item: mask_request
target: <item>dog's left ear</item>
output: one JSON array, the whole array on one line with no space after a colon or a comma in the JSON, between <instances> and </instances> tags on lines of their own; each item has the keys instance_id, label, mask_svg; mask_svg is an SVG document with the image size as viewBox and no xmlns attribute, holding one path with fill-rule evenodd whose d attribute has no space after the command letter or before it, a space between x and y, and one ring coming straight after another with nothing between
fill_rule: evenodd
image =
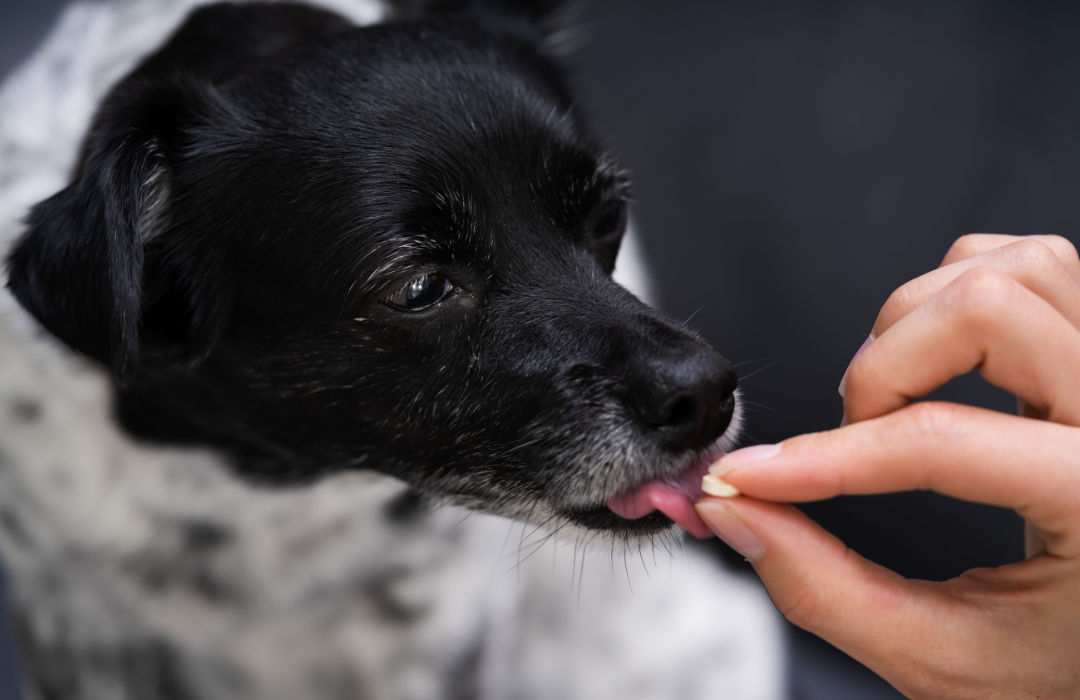
<instances>
[{"instance_id":1,"label":"dog's left ear","mask_svg":"<svg viewBox=\"0 0 1080 700\"><path fill-rule=\"evenodd\" d=\"M15 297L44 327L74 349L109 366L121 386L132 380L139 358L139 329L142 310L144 244L161 220L170 160L182 149L187 126L200 120L216 100L211 87L194 82L177 79L157 81L126 80L105 100L89 133L75 177L69 187L33 207L28 218L29 228L16 243L7 261L8 286Z\"/></svg>"},{"instance_id":2,"label":"dog's left ear","mask_svg":"<svg viewBox=\"0 0 1080 700\"><path fill-rule=\"evenodd\" d=\"M580 0L435 0L427 4L425 10L431 14L450 13L469 14L491 18L500 17L514 23L517 27L525 30L536 38L543 49L554 55L563 56L572 52L579 43L576 19L581 6Z\"/></svg>"}]
</instances>

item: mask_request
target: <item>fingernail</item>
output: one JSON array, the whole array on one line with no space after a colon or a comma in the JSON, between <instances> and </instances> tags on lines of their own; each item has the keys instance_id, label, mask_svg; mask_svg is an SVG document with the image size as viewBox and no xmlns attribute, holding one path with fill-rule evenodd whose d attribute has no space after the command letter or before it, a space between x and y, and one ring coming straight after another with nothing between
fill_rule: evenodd
<instances>
[{"instance_id":1,"label":"fingernail","mask_svg":"<svg viewBox=\"0 0 1080 700\"><path fill-rule=\"evenodd\" d=\"M732 508L724 502L708 500L697 504L697 512L702 519L716 535L733 549L748 560L752 562L764 555L765 549L757 538L738 517Z\"/></svg>"},{"instance_id":2,"label":"fingernail","mask_svg":"<svg viewBox=\"0 0 1080 700\"><path fill-rule=\"evenodd\" d=\"M775 456L781 451L782 443L776 444L751 446L737 450L726 455L709 467L709 474L719 477L734 468L759 462Z\"/></svg>"},{"instance_id":3,"label":"fingernail","mask_svg":"<svg viewBox=\"0 0 1080 700\"><path fill-rule=\"evenodd\" d=\"M846 380L851 367L855 360L875 339L875 336L872 332L867 338L853 357L844 373L844 374L838 388L838 392L842 398L844 397L846 388Z\"/></svg>"},{"instance_id":4,"label":"fingernail","mask_svg":"<svg viewBox=\"0 0 1080 700\"><path fill-rule=\"evenodd\" d=\"M842 419L840 423L840 427L842 428L848 426L850 422L846 412L842 415Z\"/></svg>"}]
</instances>

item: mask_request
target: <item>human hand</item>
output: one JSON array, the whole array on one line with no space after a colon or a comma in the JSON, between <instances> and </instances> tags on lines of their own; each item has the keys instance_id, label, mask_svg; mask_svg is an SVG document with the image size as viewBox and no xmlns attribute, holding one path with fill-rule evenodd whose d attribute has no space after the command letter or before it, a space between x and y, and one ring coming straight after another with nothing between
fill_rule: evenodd
<instances>
[{"instance_id":1,"label":"human hand","mask_svg":"<svg viewBox=\"0 0 1080 700\"><path fill-rule=\"evenodd\" d=\"M700 516L719 535L752 562L778 608L794 623L824 638L880 674L910 699L1080 698L1080 305L1080 262L1075 249L1062 238L976 235L959 239L938 269L899 288L880 311L870 343L853 361L842 384L847 428L790 438L777 446L756 446L729 454L712 469L744 495L730 499L704 498L697 504ZM845 494L872 494L924 488L961 499L1012 508L1027 520L1039 538L1028 540L1040 548L1025 561L992 569L975 569L944 583L908 580L857 555L787 502L807 502ZM952 378L973 369L1020 399L1024 417L942 402L910 403Z\"/></svg>"}]
</instances>

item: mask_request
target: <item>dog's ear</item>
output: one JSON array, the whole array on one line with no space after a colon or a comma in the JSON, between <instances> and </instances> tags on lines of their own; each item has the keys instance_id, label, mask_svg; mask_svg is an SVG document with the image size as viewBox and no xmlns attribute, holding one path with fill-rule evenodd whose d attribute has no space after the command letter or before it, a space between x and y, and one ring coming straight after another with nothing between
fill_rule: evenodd
<instances>
[{"instance_id":1,"label":"dog's ear","mask_svg":"<svg viewBox=\"0 0 1080 700\"><path fill-rule=\"evenodd\" d=\"M541 47L554 55L563 56L573 51L579 43L580 35L576 30L576 21L581 5L580 0L434 0L426 4L425 11L434 14L450 13L465 14L490 18L499 17L512 22L519 28L525 29L540 40Z\"/></svg>"},{"instance_id":2,"label":"dog's ear","mask_svg":"<svg viewBox=\"0 0 1080 700\"><path fill-rule=\"evenodd\" d=\"M74 179L66 189L31 208L27 231L18 239L7 261L8 286L15 297L44 327L74 349L107 365L122 386L132 379L139 357L139 327L142 308L144 243L164 225L168 209L168 183L170 164L185 147L186 128L204 118L207 112L216 108L216 94L208 85L178 78L151 82L130 79L119 85L105 100L88 135Z\"/></svg>"}]
</instances>

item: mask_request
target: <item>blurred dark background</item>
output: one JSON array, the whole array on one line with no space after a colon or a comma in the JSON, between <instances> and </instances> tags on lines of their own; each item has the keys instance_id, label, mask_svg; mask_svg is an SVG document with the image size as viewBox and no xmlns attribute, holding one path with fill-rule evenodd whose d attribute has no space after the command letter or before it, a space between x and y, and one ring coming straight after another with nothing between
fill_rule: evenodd
<instances>
[{"instance_id":1,"label":"blurred dark background","mask_svg":"<svg viewBox=\"0 0 1080 700\"><path fill-rule=\"evenodd\" d=\"M581 104L597 132L634 174L637 223L653 268L661 308L690 322L740 368L750 411L745 445L836 427L843 411L836 389L845 367L868 333L879 308L895 287L937 266L953 239L968 232L1056 233L1078 241L1080 169L1080 4L1067 2L917 1L774 2L593 0L582 14L586 40L573 62ZM1013 513L924 494L847 498L806 506L805 511L864 555L909 577L942 580L975 566L991 566L1022 559L1022 522ZM899 697L875 677L818 642L793 632L793 683L802 699ZM47 32L61 1L0 2L0 77L7 75ZM959 379L933 396L1012 412L1013 398L973 377Z\"/></svg>"},{"instance_id":2,"label":"blurred dark background","mask_svg":"<svg viewBox=\"0 0 1080 700\"><path fill-rule=\"evenodd\" d=\"M837 427L843 410L836 385L892 289L938 265L954 238L969 232L1056 233L1076 241L1080 217L1080 5L1074 3L970 2L664 2L615 0L593 3L584 18L589 34L577 70L581 101L605 141L634 172L637 217L663 309L690 322L740 368L750 409L746 445ZM909 577L944 580L973 567L998 565L1022 559L1022 522L1014 513L922 493L841 499L804 507L811 516L862 554ZM840 689L822 693L819 676L836 660L821 646L795 632L794 680L805 697L840 697ZM1015 399L972 375L955 381L932 396L1012 412ZM865 695L878 690L866 677Z\"/></svg>"},{"instance_id":3,"label":"blurred dark background","mask_svg":"<svg viewBox=\"0 0 1080 700\"><path fill-rule=\"evenodd\" d=\"M599 133L634 173L637 217L664 311L686 318L741 369L750 412L746 443L773 442L800 433L835 428L843 412L836 385L892 289L937 266L954 238L969 232L1056 233L1071 237L1080 219L1080 41L1080 4L985 2L666 2L594 2L584 20L590 32L577 72L582 102ZM919 494L841 499L805 509L860 552L911 577L943 580L975 566L994 565L1022 558L1021 521L1009 512ZM971 375L933 396L1014 412L1013 398Z\"/></svg>"}]
</instances>

